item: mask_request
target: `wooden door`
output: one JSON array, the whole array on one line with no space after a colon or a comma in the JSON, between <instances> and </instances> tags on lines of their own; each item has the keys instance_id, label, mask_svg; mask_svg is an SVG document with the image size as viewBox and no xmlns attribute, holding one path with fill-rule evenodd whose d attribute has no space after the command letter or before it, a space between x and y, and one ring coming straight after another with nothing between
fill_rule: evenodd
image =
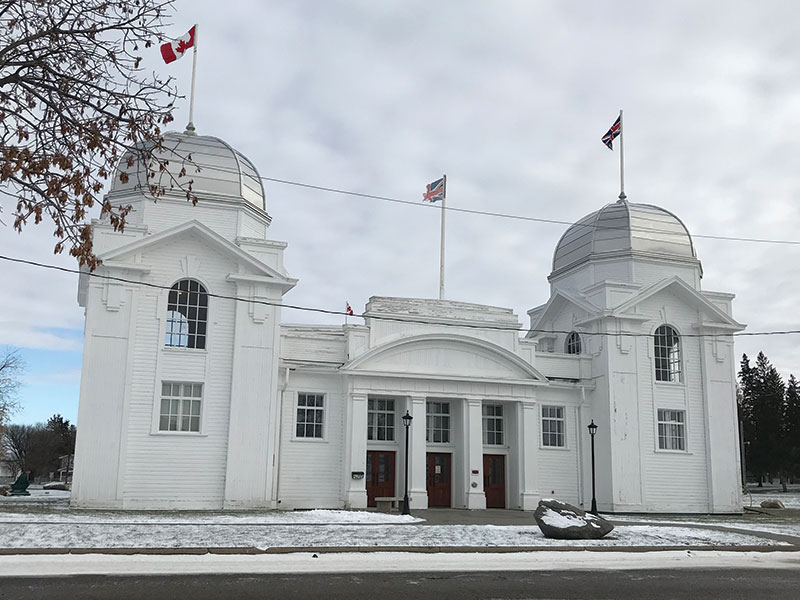
<instances>
[{"instance_id":1,"label":"wooden door","mask_svg":"<svg viewBox=\"0 0 800 600\"><path fill-rule=\"evenodd\" d=\"M486 504L487 508L505 508L505 456L485 454L483 458L484 490L486 497Z\"/></svg>"},{"instance_id":2,"label":"wooden door","mask_svg":"<svg viewBox=\"0 0 800 600\"><path fill-rule=\"evenodd\" d=\"M447 453L427 453L427 483L428 503L429 507L451 507L451 454Z\"/></svg>"},{"instance_id":3,"label":"wooden door","mask_svg":"<svg viewBox=\"0 0 800 600\"><path fill-rule=\"evenodd\" d=\"M391 451L368 451L367 456L366 487L368 499L368 506L372 507L376 506L375 497L395 497L395 452Z\"/></svg>"}]
</instances>

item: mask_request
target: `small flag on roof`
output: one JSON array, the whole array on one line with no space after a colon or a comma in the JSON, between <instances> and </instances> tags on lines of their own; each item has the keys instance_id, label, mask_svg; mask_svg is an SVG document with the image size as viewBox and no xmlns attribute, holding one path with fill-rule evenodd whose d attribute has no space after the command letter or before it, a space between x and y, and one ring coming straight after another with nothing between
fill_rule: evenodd
<instances>
[{"instance_id":1,"label":"small flag on roof","mask_svg":"<svg viewBox=\"0 0 800 600\"><path fill-rule=\"evenodd\" d=\"M430 203L445 199L445 178L440 178L426 186L426 191L423 196L423 201L432 202Z\"/></svg>"},{"instance_id":2,"label":"small flag on roof","mask_svg":"<svg viewBox=\"0 0 800 600\"><path fill-rule=\"evenodd\" d=\"M190 49L194 47L195 43L195 36L196 24L182 37L163 44L159 47L164 61L168 64L180 58Z\"/></svg>"},{"instance_id":3,"label":"small flag on roof","mask_svg":"<svg viewBox=\"0 0 800 600\"><path fill-rule=\"evenodd\" d=\"M602 138L603 143L609 148L613 150L613 140L620 135L621 131L621 117L618 117L614 123L608 131Z\"/></svg>"},{"instance_id":4,"label":"small flag on roof","mask_svg":"<svg viewBox=\"0 0 800 600\"><path fill-rule=\"evenodd\" d=\"M350 305L349 306L349 302L346 302L346 314L350 316L354 316L354 312Z\"/></svg>"}]
</instances>

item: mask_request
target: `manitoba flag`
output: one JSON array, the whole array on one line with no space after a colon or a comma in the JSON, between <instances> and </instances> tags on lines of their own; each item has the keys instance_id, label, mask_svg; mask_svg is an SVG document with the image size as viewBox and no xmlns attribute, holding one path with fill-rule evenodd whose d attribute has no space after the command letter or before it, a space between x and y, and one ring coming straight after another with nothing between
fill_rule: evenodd
<instances>
[{"instance_id":1,"label":"manitoba flag","mask_svg":"<svg viewBox=\"0 0 800 600\"><path fill-rule=\"evenodd\" d=\"M195 43L196 24L182 37L172 41L162 44L160 48L163 59L168 64L182 57L189 49L194 47Z\"/></svg>"},{"instance_id":2,"label":"manitoba flag","mask_svg":"<svg viewBox=\"0 0 800 600\"><path fill-rule=\"evenodd\" d=\"M613 150L613 140L620 135L621 131L621 117L618 117L614 123L608 131L602 138L603 143L609 148Z\"/></svg>"},{"instance_id":3,"label":"manitoba flag","mask_svg":"<svg viewBox=\"0 0 800 600\"><path fill-rule=\"evenodd\" d=\"M444 177L431 183L426 186L426 191L423 196L423 201L431 202L432 203L445 198L445 190Z\"/></svg>"}]
</instances>

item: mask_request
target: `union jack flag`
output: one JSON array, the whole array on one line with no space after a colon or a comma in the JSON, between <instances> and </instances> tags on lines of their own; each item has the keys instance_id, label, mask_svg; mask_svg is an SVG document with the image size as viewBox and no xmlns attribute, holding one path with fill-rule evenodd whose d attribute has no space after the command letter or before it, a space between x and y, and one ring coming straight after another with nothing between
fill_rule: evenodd
<instances>
[{"instance_id":1,"label":"union jack flag","mask_svg":"<svg viewBox=\"0 0 800 600\"><path fill-rule=\"evenodd\" d=\"M613 150L612 141L621 134L621 117L618 117L606 134L602 137L602 141L608 148Z\"/></svg>"},{"instance_id":2,"label":"union jack flag","mask_svg":"<svg viewBox=\"0 0 800 600\"><path fill-rule=\"evenodd\" d=\"M440 178L426 186L426 191L423 196L423 201L431 202L432 203L439 200L443 200L445 197L445 178Z\"/></svg>"}]
</instances>

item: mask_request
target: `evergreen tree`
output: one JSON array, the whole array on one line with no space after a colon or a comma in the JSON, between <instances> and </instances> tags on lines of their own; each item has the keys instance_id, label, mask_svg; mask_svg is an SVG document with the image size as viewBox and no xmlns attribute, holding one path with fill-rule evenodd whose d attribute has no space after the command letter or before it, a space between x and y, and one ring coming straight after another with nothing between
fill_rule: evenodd
<instances>
[{"instance_id":1,"label":"evergreen tree","mask_svg":"<svg viewBox=\"0 0 800 600\"><path fill-rule=\"evenodd\" d=\"M739 405L739 413L742 424L742 433L745 444L745 466L758 476L759 486L761 486L761 472L755 468L758 461L754 460L752 454L753 450L752 446L755 436L754 406L757 389L756 380L756 370L750 365L750 361L745 353L740 364L739 381L737 397Z\"/></svg>"},{"instance_id":2,"label":"evergreen tree","mask_svg":"<svg viewBox=\"0 0 800 600\"><path fill-rule=\"evenodd\" d=\"M775 368L763 353L759 352L756 362L755 375L756 390L753 405L754 438L751 444L755 469L761 473L768 473L773 476L781 473L785 457L781 441L783 409L785 392L784 382Z\"/></svg>"},{"instance_id":3,"label":"evergreen tree","mask_svg":"<svg viewBox=\"0 0 800 600\"><path fill-rule=\"evenodd\" d=\"M790 375L786 389L783 417L783 434L784 446L788 460L785 467L789 472L793 476L800 472L800 390L798 387L798 383L794 375Z\"/></svg>"}]
</instances>

